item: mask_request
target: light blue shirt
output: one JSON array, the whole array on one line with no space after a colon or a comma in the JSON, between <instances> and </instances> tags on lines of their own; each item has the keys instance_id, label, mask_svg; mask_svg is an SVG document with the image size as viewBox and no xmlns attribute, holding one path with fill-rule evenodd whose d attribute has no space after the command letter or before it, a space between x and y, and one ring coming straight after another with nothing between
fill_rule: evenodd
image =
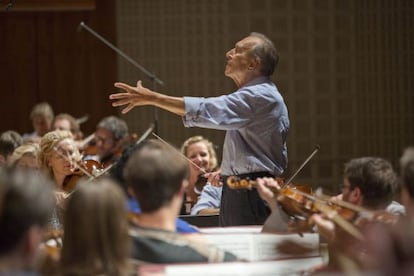
<instances>
[{"instance_id":1,"label":"light blue shirt","mask_svg":"<svg viewBox=\"0 0 414 276\"><path fill-rule=\"evenodd\" d=\"M221 175L233 175L257 172L269 172L275 175L281 175L287 165L287 150L286 141L289 125L288 111L283 99L276 86L268 77L260 77L251 81L233 93L217 97L204 98L200 97L184 97L186 115L182 118L186 127L199 127L226 130L226 134L223 149L223 158L221 164Z\"/></svg>"},{"instance_id":2,"label":"light blue shirt","mask_svg":"<svg viewBox=\"0 0 414 276\"><path fill-rule=\"evenodd\" d=\"M191 215L197 215L201 210L205 209L209 209L220 208L221 199L222 191L222 187L211 186L213 185L209 184L208 184L204 186L199 198L197 202L193 207L191 210Z\"/></svg>"}]
</instances>

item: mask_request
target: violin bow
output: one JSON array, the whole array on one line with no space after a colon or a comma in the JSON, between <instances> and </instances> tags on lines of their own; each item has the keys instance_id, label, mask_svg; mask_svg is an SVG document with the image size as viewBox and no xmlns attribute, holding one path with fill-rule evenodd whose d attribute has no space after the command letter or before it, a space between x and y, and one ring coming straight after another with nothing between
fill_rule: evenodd
<instances>
[{"instance_id":1,"label":"violin bow","mask_svg":"<svg viewBox=\"0 0 414 276\"><path fill-rule=\"evenodd\" d=\"M205 174L207 173L204 169L200 167L191 160L185 156L179 151L174 147L159 136L153 132L152 133L153 137L154 136L163 143L165 144L175 151L180 156L186 160L198 169L203 173Z\"/></svg>"},{"instance_id":2,"label":"violin bow","mask_svg":"<svg viewBox=\"0 0 414 276\"><path fill-rule=\"evenodd\" d=\"M316 196L322 200L351 210L357 212L363 212L370 213L371 211L361 206L342 200L335 198L333 198L327 195L323 194L322 189L320 188L318 188L315 193Z\"/></svg>"},{"instance_id":3,"label":"violin bow","mask_svg":"<svg viewBox=\"0 0 414 276\"><path fill-rule=\"evenodd\" d=\"M315 202L314 201L314 206L323 214L330 220L332 221L339 226L349 234L353 236L355 238L359 240L364 240L364 237L357 227L338 214L338 212L327 205L323 203Z\"/></svg>"},{"instance_id":4,"label":"violin bow","mask_svg":"<svg viewBox=\"0 0 414 276\"><path fill-rule=\"evenodd\" d=\"M290 183L304 167L313 157L319 150L321 145L317 144L311 153L306 159L295 172L288 180L284 182L284 184L279 188L281 189Z\"/></svg>"},{"instance_id":5,"label":"violin bow","mask_svg":"<svg viewBox=\"0 0 414 276\"><path fill-rule=\"evenodd\" d=\"M73 160L74 159L65 155L56 147L54 149L58 155L66 160L66 161L70 162L71 165L74 165L75 168L78 169L88 177L90 178L94 178L95 177L86 170L80 166L78 165L77 161Z\"/></svg>"}]
</instances>

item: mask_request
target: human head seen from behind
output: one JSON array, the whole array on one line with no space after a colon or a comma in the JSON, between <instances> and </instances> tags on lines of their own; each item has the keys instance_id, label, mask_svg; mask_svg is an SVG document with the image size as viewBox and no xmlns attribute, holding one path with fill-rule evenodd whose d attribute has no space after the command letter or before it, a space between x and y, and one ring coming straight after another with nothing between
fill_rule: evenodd
<instances>
[{"instance_id":1,"label":"human head seen from behind","mask_svg":"<svg viewBox=\"0 0 414 276\"><path fill-rule=\"evenodd\" d=\"M30 267L39 248L39 244L43 237L47 223L54 205L53 186L50 181L35 171L12 168L4 168L0 170L0 263L3 263L2 271L6 271L10 269L17 271L30 270Z\"/></svg>"},{"instance_id":2,"label":"human head seen from behind","mask_svg":"<svg viewBox=\"0 0 414 276\"><path fill-rule=\"evenodd\" d=\"M0 136L0 165L3 165L7 163L9 158L13 153L16 148L23 144L23 140L20 134L15 131L11 130L10 130L3 132Z\"/></svg>"},{"instance_id":3,"label":"human head seen from behind","mask_svg":"<svg viewBox=\"0 0 414 276\"><path fill-rule=\"evenodd\" d=\"M35 169L39 169L39 162L38 158L40 149L39 145L35 143L27 143L15 149L15 150L11 156L10 155L9 166L15 167L26 168Z\"/></svg>"},{"instance_id":4,"label":"human head seen from behind","mask_svg":"<svg viewBox=\"0 0 414 276\"><path fill-rule=\"evenodd\" d=\"M128 161L124 170L125 179L127 184L133 191L141 207L143 213L150 213L158 210L163 207L168 206L174 198L182 199L185 187L188 185L188 163L179 155L173 150L164 144L157 140L146 140L132 153ZM177 213L181 206L179 201Z\"/></svg>"},{"instance_id":5,"label":"human head seen from behind","mask_svg":"<svg viewBox=\"0 0 414 276\"><path fill-rule=\"evenodd\" d=\"M126 209L126 200L124 193L118 185L111 180L104 178L91 181L80 183L77 189L68 200L65 215L64 235L62 252L61 257L61 269L63 275L125 275L126 263L130 249L129 244L128 227Z\"/></svg>"}]
</instances>

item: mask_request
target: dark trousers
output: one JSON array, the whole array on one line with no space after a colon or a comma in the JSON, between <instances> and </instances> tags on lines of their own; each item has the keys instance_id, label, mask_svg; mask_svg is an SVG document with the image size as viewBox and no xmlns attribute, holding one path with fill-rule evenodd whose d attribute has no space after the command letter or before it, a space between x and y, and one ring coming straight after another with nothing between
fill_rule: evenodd
<instances>
[{"instance_id":1,"label":"dark trousers","mask_svg":"<svg viewBox=\"0 0 414 276\"><path fill-rule=\"evenodd\" d=\"M270 209L264 201L259 196L256 189L254 188L250 190L246 189L230 189L226 183L227 177L223 175L223 187L220 210L219 222L221 226L253 225L262 225L270 214ZM257 172L248 174L238 175L238 177L254 180L259 177L273 177L269 172Z\"/></svg>"}]
</instances>

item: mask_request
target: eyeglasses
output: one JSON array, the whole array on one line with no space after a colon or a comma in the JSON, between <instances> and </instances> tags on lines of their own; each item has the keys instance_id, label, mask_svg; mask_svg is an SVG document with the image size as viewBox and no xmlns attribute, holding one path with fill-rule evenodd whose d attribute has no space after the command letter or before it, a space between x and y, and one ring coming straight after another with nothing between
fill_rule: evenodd
<instances>
[{"instance_id":1,"label":"eyeglasses","mask_svg":"<svg viewBox=\"0 0 414 276\"><path fill-rule=\"evenodd\" d=\"M111 138L105 138L97 136L95 136L95 139L96 143L101 142L103 144L111 144L115 141Z\"/></svg>"}]
</instances>

